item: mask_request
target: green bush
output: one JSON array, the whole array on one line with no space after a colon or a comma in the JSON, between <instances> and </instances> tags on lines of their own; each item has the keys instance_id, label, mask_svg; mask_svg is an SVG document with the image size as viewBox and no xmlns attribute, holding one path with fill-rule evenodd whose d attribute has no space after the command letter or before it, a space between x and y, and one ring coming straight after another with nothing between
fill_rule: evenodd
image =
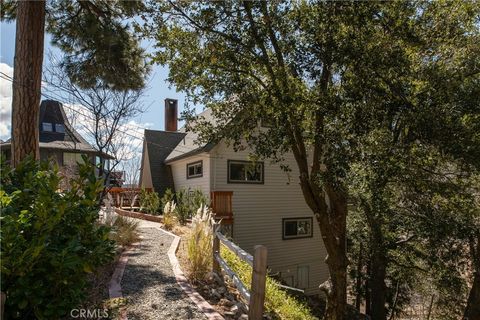
<instances>
[{"instance_id":1,"label":"green bush","mask_svg":"<svg viewBox=\"0 0 480 320\"><path fill-rule=\"evenodd\" d=\"M160 199L158 195L159 194L154 191L148 191L142 188L139 201L140 201L141 212L142 211L151 214L157 214L159 213L160 205Z\"/></svg>"},{"instance_id":2,"label":"green bush","mask_svg":"<svg viewBox=\"0 0 480 320\"><path fill-rule=\"evenodd\" d=\"M191 207L190 209L188 190L184 189L180 189L176 194L177 206L175 211L179 222L180 224L185 225L187 221L187 219L191 217L192 216Z\"/></svg>"},{"instance_id":3,"label":"green bush","mask_svg":"<svg viewBox=\"0 0 480 320\"><path fill-rule=\"evenodd\" d=\"M191 190L181 188L176 194L177 205L176 210L177 217L179 222L183 225L187 222L187 219L192 218L193 215L198 209L207 204L207 199L203 193L200 189Z\"/></svg>"},{"instance_id":4,"label":"green bush","mask_svg":"<svg viewBox=\"0 0 480 320\"><path fill-rule=\"evenodd\" d=\"M1 267L2 291L6 292L5 319L20 318L56 319L65 315L85 298L87 282L87 273L91 273L96 267L112 261L114 254L114 244L109 238L109 228L97 224L99 208L97 198L102 187L102 183L96 179L93 166L86 164L79 164L79 176L69 180L70 191L58 192L61 181L57 169L46 162L40 163L27 159L13 170L1 162L2 173L0 181L1 227L0 239L1 243L0 259Z\"/></svg>"},{"instance_id":5,"label":"green bush","mask_svg":"<svg viewBox=\"0 0 480 320\"><path fill-rule=\"evenodd\" d=\"M269 315L271 319L300 320L313 320L318 318L314 316L306 304L299 301L277 286L278 282L270 277L267 277L266 285L265 308L265 312ZM252 269L247 263L241 260L232 252L227 248L222 245L220 251L221 251L221 255L234 272L238 275L241 281L250 289Z\"/></svg>"},{"instance_id":6,"label":"green bush","mask_svg":"<svg viewBox=\"0 0 480 320\"><path fill-rule=\"evenodd\" d=\"M174 200L175 196L175 193L169 188L167 188L164 193L161 199L161 208L165 208L168 202L169 203Z\"/></svg>"}]
</instances>

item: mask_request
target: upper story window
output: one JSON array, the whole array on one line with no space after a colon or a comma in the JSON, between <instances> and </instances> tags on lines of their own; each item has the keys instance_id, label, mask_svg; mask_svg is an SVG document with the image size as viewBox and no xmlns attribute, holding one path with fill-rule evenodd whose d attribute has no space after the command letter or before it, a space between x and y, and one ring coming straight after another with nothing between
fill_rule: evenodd
<instances>
[{"instance_id":1,"label":"upper story window","mask_svg":"<svg viewBox=\"0 0 480 320\"><path fill-rule=\"evenodd\" d=\"M55 132L61 133L65 133L65 128L63 124L55 124Z\"/></svg>"},{"instance_id":2,"label":"upper story window","mask_svg":"<svg viewBox=\"0 0 480 320\"><path fill-rule=\"evenodd\" d=\"M239 160L228 160L228 183L255 183L260 184L264 183L264 166L263 162L237 161Z\"/></svg>"},{"instance_id":3,"label":"upper story window","mask_svg":"<svg viewBox=\"0 0 480 320\"><path fill-rule=\"evenodd\" d=\"M203 176L203 161L200 161L196 162L187 164L187 179L201 177Z\"/></svg>"},{"instance_id":4,"label":"upper story window","mask_svg":"<svg viewBox=\"0 0 480 320\"><path fill-rule=\"evenodd\" d=\"M42 122L42 131L48 132L52 132L53 130L53 125L52 123Z\"/></svg>"},{"instance_id":5,"label":"upper story window","mask_svg":"<svg viewBox=\"0 0 480 320\"><path fill-rule=\"evenodd\" d=\"M291 239L306 238L312 237L313 235L312 217L304 217L300 218L286 218L282 219L283 227L283 234L282 238L285 240Z\"/></svg>"}]
</instances>

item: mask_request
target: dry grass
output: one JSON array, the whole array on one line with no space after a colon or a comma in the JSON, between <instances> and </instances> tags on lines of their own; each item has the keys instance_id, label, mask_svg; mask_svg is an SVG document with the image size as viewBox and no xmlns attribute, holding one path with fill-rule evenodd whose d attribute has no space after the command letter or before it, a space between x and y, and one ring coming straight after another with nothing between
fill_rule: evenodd
<instances>
[{"instance_id":1,"label":"dry grass","mask_svg":"<svg viewBox=\"0 0 480 320\"><path fill-rule=\"evenodd\" d=\"M197 211L197 215L192 220L192 229L190 234L187 239L186 244L188 261L187 266L187 275L190 280L195 283L204 280L207 274L211 270L212 256L212 228L214 222L212 218L211 213L206 207L202 207Z\"/></svg>"},{"instance_id":2,"label":"dry grass","mask_svg":"<svg viewBox=\"0 0 480 320\"><path fill-rule=\"evenodd\" d=\"M128 246L134 243L139 241L139 237L138 228L139 222L134 219L122 216L118 216L112 226L111 239L115 241L118 245L123 247Z\"/></svg>"},{"instance_id":3,"label":"dry grass","mask_svg":"<svg viewBox=\"0 0 480 320\"><path fill-rule=\"evenodd\" d=\"M163 225L166 230L173 230L173 229L177 223L177 219L175 213L176 209L176 205L174 201L173 200L171 201L166 203L163 210Z\"/></svg>"}]
</instances>

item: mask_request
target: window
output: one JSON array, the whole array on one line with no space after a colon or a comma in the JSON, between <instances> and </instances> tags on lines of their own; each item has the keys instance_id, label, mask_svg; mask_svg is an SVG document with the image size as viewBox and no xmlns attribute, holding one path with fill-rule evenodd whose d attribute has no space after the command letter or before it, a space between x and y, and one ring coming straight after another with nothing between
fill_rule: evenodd
<instances>
[{"instance_id":1,"label":"window","mask_svg":"<svg viewBox=\"0 0 480 320\"><path fill-rule=\"evenodd\" d=\"M53 131L53 127L52 123L43 122L42 125L42 131L51 132Z\"/></svg>"},{"instance_id":2,"label":"window","mask_svg":"<svg viewBox=\"0 0 480 320\"><path fill-rule=\"evenodd\" d=\"M69 153L65 152L64 154L63 152L63 165L76 165L77 163L78 162L83 163L82 154L80 153Z\"/></svg>"},{"instance_id":3,"label":"window","mask_svg":"<svg viewBox=\"0 0 480 320\"><path fill-rule=\"evenodd\" d=\"M307 238L313 236L312 225L312 217L306 217L304 218L285 218L282 220L283 224L283 239L286 240L290 239Z\"/></svg>"},{"instance_id":4,"label":"window","mask_svg":"<svg viewBox=\"0 0 480 320\"><path fill-rule=\"evenodd\" d=\"M228 160L228 183L253 183L264 184L264 166L263 162L254 162L246 161Z\"/></svg>"},{"instance_id":5,"label":"window","mask_svg":"<svg viewBox=\"0 0 480 320\"><path fill-rule=\"evenodd\" d=\"M203 176L203 161L200 161L196 162L187 164L187 179L201 177Z\"/></svg>"},{"instance_id":6,"label":"window","mask_svg":"<svg viewBox=\"0 0 480 320\"><path fill-rule=\"evenodd\" d=\"M55 124L55 132L61 133L65 133L65 128L63 124Z\"/></svg>"}]
</instances>

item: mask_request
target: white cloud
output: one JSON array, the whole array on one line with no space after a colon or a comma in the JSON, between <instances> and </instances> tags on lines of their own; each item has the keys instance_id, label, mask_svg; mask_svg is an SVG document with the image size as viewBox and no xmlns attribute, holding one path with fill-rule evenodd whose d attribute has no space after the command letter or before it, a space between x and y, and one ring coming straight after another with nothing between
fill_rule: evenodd
<instances>
[{"instance_id":1,"label":"white cloud","mask_svg":"<svg viewBox=\"0 0 480 320\"><path fill-rule=\"evenodd\" d=\"M6 77L4 76L13 77L13 68L8 65L4 63L0 63L0 71L2 76L0 78L0 139L5 140L10 137L11 119L12 93L12 82L4 78Z\"/></svg>"}]
</instances>

